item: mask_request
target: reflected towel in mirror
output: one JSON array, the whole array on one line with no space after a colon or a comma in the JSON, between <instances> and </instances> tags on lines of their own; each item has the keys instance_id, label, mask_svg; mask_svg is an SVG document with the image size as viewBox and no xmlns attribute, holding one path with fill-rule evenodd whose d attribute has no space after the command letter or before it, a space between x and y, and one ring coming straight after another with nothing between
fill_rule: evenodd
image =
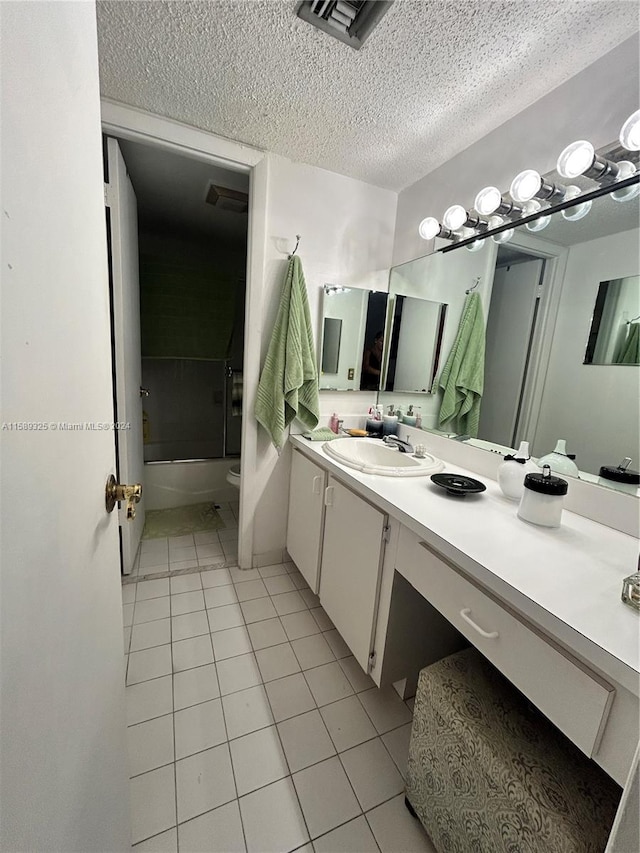
<instances>
[{"instance_id":1,"label":"reflected towel in mirror","mask_svg":"<svg viewBox=\"0 0 640 853\"><path fill-rule=\"evenodd\" d=\"M477 437L480 413L481 400L484 387L485 329L481 299L479 293L470 293L466 298L456 338L439 380L439 387L444 391L438 419L439 427L459 433L465 433L472 437Z\"/></svg>"}]
</instances>

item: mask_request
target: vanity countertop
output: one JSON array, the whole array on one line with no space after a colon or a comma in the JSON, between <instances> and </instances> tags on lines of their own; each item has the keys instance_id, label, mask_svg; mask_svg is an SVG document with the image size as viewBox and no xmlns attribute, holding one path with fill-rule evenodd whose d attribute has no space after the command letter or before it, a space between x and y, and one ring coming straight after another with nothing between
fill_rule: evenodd
<instances>
[{"instance_id":1,"label":"vanity countertop","mask_svg":"<svg viewBox=\"0 0 640 853\"><path fill-rule=\"evenodd\" d=\"M621 602L622 579L638 570L638 539L566 510L559 529L540 528L522 521L516 515L517 503L505 499L495 481L445 461L445 472L459 473L481 479L487 486L486 492L461 498L450 496L430 482L429 477L400 478L363 474L340 464L323 453L323 444L292 435L291 444L340 479L347 486L403 524L481 584L574 653L634 693L640 694L640 614Z\"/></svg>"}]
</instances>

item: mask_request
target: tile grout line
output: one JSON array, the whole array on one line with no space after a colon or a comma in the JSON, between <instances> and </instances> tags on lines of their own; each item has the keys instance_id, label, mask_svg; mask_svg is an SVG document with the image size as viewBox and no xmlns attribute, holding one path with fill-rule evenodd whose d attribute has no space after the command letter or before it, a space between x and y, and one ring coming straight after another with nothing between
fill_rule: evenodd
<instances>
[{"instance_id":1,"label":"tile grout line","mask_svg":"<svg viewBox=\"0 0 640 853\"><path fill-rule=\"evenodd\" d=\"M325 662L316 666L303 670L292 643L294 642L290 639L282 622L282 616L292 614L277 614L276 617L269 617L264 620L259 620L255 623L247 623L243 613L244 627L248 635L248 624L256 624L262 621L268 621L274 618L277 618L279 623L287 637L287 641L284 643L279 643L275 645L289 645L294 654L294 656L300 667L300 674L302 674L304 681L308 688L316 708L310 710L317 710L320 715L323 725L335 750L335 755L328 758L325 758L295 772L300 772L328 760L333 757L338 757L340 760L340 766L347 777L350 786L354 794L356 801L360 808L360 815L357 816L346 821L327 831L327 833L322 833L325 835L339 828L352 820L354 820L361 815L364 816L377 844L378 844L370 824L366 817L366 812L363 811L356 793L345 769L341 757L342 753L338 751L335 743L330 733L326 727L326 724L322 716L321 709L341 701L352 696L357 696L358 698L359 704L365 712L365 716L369 719L376 733L373 737L368 739L345 750L343 752L353 749L365 743L371 742L377 738L381 740L385 752L391 760L392 764L402 776L399 766L398 766L383 740L383 736L404 726L408 723L402 723L383 733L379 733L377 728L365 708L359 697L359 692L357 692L347 677L342 667L340 667L353 692L353 693L346 697L342 697L338 699L320 706L310 689L305 673L311 670L334 663L338 663L338 666L341 658L336 658L332 648L331 651L334 655L334 660ZM291 768L283 746L278 727L279 723L276 722L273 712L273 707L267 691L266 690L266 685L270 683L274 683L285 678L291 677L291 675L296 675L299 673L293 673L285 675L267 682L266 683L258 664L258 669L262 679L260 687L262 686L267 699L273 721L269 726L264 726L254 731L260 731L273 726L275 729L286 766L289 772L289 776L282 777L283 779L290 778L295 792L297 800L305 825L309 839L313 840L311 837L304 812L301 805L293 779L293 773L291 772ZM237 801L239 807L239 800L237 784L235 776L235 770L230 752L230 745L232 741L238 739L238 738L229 739L227 726L226 725L226 716L224 710L224 705L222 701L223 696L218 681L218 689L225 728L225 733L227 737L226 741L230 759L236 794L235 800ZM173 655L171 655L172 665L172 712L174 720L174 768L177 767L177 758L175 734L175 698L174 677L175 673L173 671ZM216 632L211 630L212 626L210 616L208 610L205 605L204 609L209 627L209 634L213 657L214 659L214 663L216 663L215 654L213 648L212 634ZM175 769L174 771L176 806L176 836L178 836L178 828L180 824L178 820L177 797L177 779L175 775ZM335 628L330 628L326 631L320 630L318 634L305 635L305 637L295 639L304 639L308 636L321 636L330 631L335 630ZM377 804L368 811L370 811L395 798L399 794L394 794L393 796L382 802ZM250 653L255 658L257 651L261 651L261 649L256 649L254 646L250 636L249 637L253 651ZM304 612L306 611L310 612L313 608L309 606L305 599L303 598L305 605L305 610L301 611L294 611L297 612ZM173 648L173 623L171 622L170 629L171 645L171 651ZM275 783L271 782L259 787L248 793L249 794ZM246 846L246 836L244 828L244 823L242 820L242 814L240 810L241 823L243 830L243 835ZM259 599L268 598L273 605L271 593L266 596L260 596ZM232 578L231 582L235 589L237 583L242 583L246 581L236 581ZM198 669L209 664L204 664L196 667L191 667L188 669ZM248 654L247 652L244 652L240 655L233 655L230 659ZM279 722L284 722L288 719L292 719L299 715L293 715L293 717L285 718ZM182 593L173 593L170 591L169 595L170 599L172 595L179 595ZM231 695L242 691L235 690L226 695ZM196 613L202 611L191 611L188 613L178 615L189 615L189 613ZM153 679L146 679L149 681L167 676L158 676ZM200 750L192 755L196 755L207 750ZM137 600L137 589L134 601L134 607ZM201 703L199 702L187 707L194 707ZM216 809L210 809L202 814L206 814ZM158 768L153 768L152 770L144 772L153 772L153 769L160 769ZM220 804L215 808L219 808L224 804ZM201 588L203 595L204 597L204 588ZM139 842L135 842L138 844L147 839L144 839ZM247 599L248 601L253 600L260 600L258 599ZM272 648L275 646L267 646L266 648ZM216 667L216 680L217 678L217 665ZM295 590L300 592L300 587ZM303 847L310 842L305 842L305 845L302 845ZM133 622L131 627L133 633ZM324 638L330 648L328 641ZM243 737L247 735L241 735L238 737ZM156 835L163 834L161 833L156 833ZM317 607L322 605L313 605ZM143 625L148 623L139 623ZM205 635L196 635L200 637ZM189 640L194 638L185 638ZM402 699L401 701L406 705L406 704ZM251 734L254 732L250 732L246 734ZM184 821L181 823L185 823L189 821ZM323 836L318 836L315 838L319 838ZM160 621L158 620L149 620L152 621ZM264 581L264 577L260 579ZM135 608L134 610L134 618L135 616ZM161 717L165 715L157 715ZM149 719L157 719L157 717ZM147 721L139 721L143 723ZM169 765L161 765L165 767ZM137 774L139 776L145 774ZM312 615L315 622L315 617ZM170 616L171 621L173 616ZM138 683L145 683L143 682L135 682ZM167 831L166 829L161 832ZM146 598L141 600L147 600ZM243 602L237 602L240 604ZM171 606L170 608L170 614L171 612ZM200 815L194 817L200 817ZM151 838L156 836L150 836ZM176 844L179 844L178 840ZM234 801L232 800L228 802Z\"/></svg>"},{"instance_id":2,"label":"tile grout line","mask_svg":"<svg viewBox=\"0 0 640 853\"><path fill-rule=\"evenodd\" d=\"M208 611L205 609L206 616L210 631L209 635L211 643L217 682L220 705L225 731L227 738L226 743L236 797L235 797L242 831L245 850L247 850L246 834L239 801L238 785L236 775L230 743L228 726L227 725L226 716L218 672L217 663L218 663L213 645L211 623ZM227 804L221 804L219 807Z\"/></svg>"}]
</instances>

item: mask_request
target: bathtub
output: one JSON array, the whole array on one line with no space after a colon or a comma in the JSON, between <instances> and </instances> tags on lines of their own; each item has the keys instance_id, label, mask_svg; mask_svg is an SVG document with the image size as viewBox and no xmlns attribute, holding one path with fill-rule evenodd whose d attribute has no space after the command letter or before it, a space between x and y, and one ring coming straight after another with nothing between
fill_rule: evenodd
<instances>
[{"instance_id":1,"label":"bathtub","mask_svg":"<svg viewBox=\"0 0 640 853\"><path fill-rule=\"evenodd\" d=\"M226 481L227 471L240 461L236 456L218 459L172 462L152 462L144 464L144 490L145 506L147 510L162 509L210 501L217 502L238 501L238 489Z\"/></svg>"}]
</instances>

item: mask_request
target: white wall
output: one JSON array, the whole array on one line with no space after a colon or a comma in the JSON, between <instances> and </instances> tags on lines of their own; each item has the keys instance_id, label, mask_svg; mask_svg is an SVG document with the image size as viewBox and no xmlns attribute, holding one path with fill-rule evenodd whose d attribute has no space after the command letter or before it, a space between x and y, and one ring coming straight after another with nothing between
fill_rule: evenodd
<instances>
[{"instance_id":1,"label":"white wall","mask_svg":"<svg viewBox=\"0 0 640 853\"><path fill-rule=\"evenodd\" d=\"M287 265L287 251L294 249L296 233L302 235L298 252L302 260L317 341L321 326L321 288L326 283L386 291L392 250L397 197L395 193L317 168L293 162L275 155L269 155L268 209L267 216L267 252L262 295L262 364L265 357L277 310ZM258 434L256 477L252 487L256 492L253 554L275 556L285 546L290 460L290 451L286 447L279 458L264 429L260 428ZM365 413L375 401L375 392L357 392L349 393L321 392L321 422L326 423L331 411Z\"/></svg>"},{"instance_id":2,"label":"white wall","mask_svg":"<svg viewBox=\"0 0 640 853\"><path fill-rule=\"evenodd\" d=\"M554 170L558 154L569 143L578 139L587 139L598 148L615 140L625 119L638 108L639 93L638 56L640 50L638 36L634 36L519 114L437 169L402 191L399 197L393 264L398 264L431 252L431 244L421 239L416 231L420 221L427 216L440 218L449 205L456 203L471 207L477 192L484 186L494 185L507 192L513 177L524 168L533 168L542 173Z\"/></svg>"},{"instance_id":3,"label":"white wall","mask_svg":"<svg viewBox=\"0 0 640 853\"><path fill-rule=\"evenodd\" d=\"M130 849L121 597L117 513L106 515L104 500L106 477L116 467L112 431L2 431L1 636L0 847L3 851L122 851ZM113 422L105 216L102 176L96 27L94 3L1 3L2 47L2 420L6 422Z\"/></svg>"},{"instance_id":4,"label":"white wall","mask_svg":"<svg viewBox=\"0 0 640 853\"><path fill-rule=\"evenodd\" d=\"M548 369L532 454L536 456L552 451L558 438L567 438L569 452L576 453L578 468L597 474L601 465L617 464L626 456L632 456L636 471L640 446L638 395L640 367L632 365L584 365L583 360L594 306L599 284L603 281L637 275L639 262L640 230L632 230L573 246L569 251Z\"/></svg>"}]
</instances>

